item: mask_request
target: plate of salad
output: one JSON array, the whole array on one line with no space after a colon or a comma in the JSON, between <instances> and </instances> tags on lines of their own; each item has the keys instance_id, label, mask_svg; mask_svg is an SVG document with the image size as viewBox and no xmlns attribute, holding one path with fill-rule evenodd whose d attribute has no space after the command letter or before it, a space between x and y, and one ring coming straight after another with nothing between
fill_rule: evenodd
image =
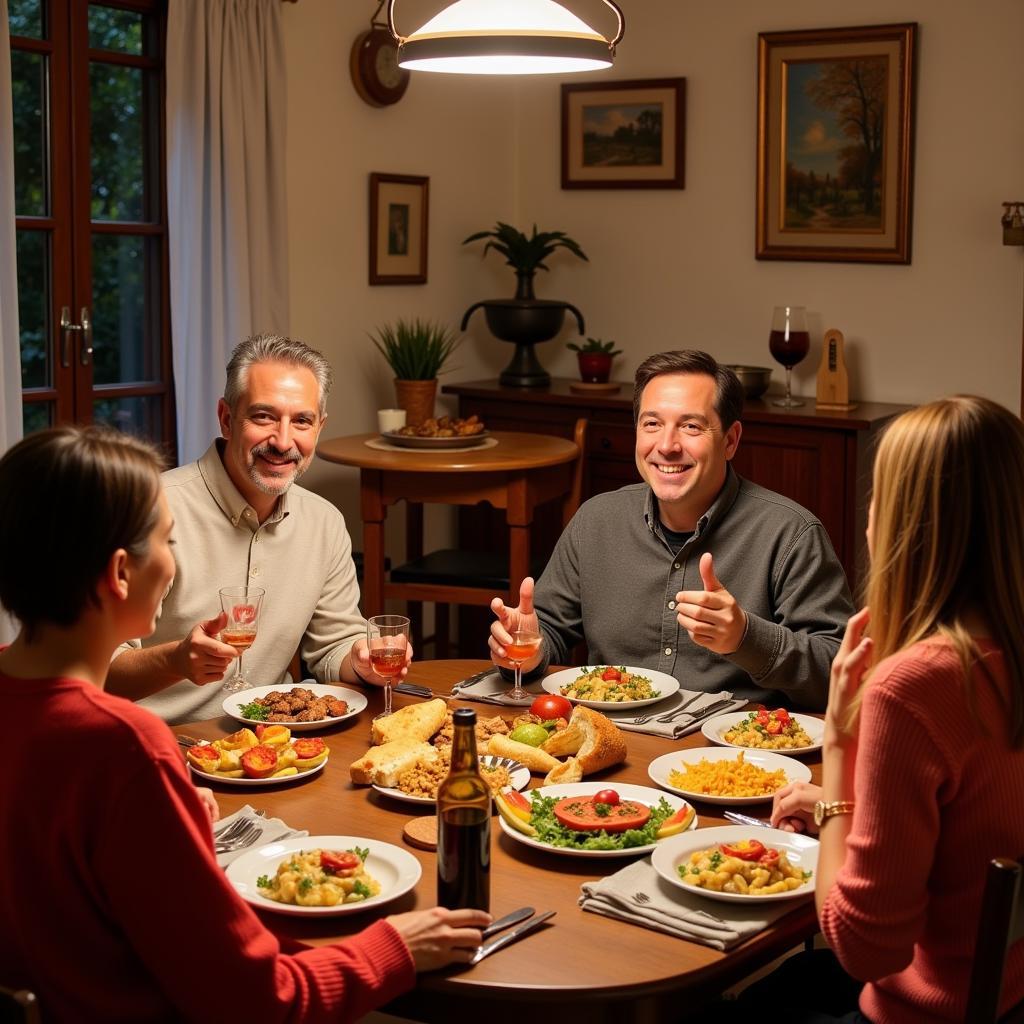
<instances>
[{"instance_id":1,"label":"plate of salad","mask_svg":"<svg viewBox=\"0 0 1024 1024\"><path fill-rule=\"evenodd\" d=\"M651 852L661 840L696 827L697 817L692 806L683 798L644 786L590 782L542 787L525 793L504 791L495 797L501 829L514 840L528 846L560 854L585 857L615 857L641 855Z\"/></svg>"}]
</instances>

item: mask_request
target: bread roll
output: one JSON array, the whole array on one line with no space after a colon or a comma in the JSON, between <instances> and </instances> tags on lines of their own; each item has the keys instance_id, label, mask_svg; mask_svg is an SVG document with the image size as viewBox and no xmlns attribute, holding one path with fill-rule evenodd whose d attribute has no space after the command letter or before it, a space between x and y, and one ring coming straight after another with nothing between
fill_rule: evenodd
<instances>
[{"instance_id":1,"label":"bread roll","mask_svg":"<svg viewBox=\"0 0 1024 1024\"><path fill-rule=\"evenodd\" d=\"M437 760L439 755L437 750L428 743L409 738L401 738L372 747L360 758L350 765L350 774L353 782L366 785L373 784L394 789L400 775L404 772L413 768L417 763L430 764Z\"/></svg>"},{"instance_id":2,"label":"bread roll","mask_svg":"<svg viewBox=\"0 0 1024 1024\"><path fill-rule=\"evenodd\" d=\"M539 747L535 747L512 740L502 734L495 734L490 739L488 746L488 754L511 758L519 761L533 772L547 773L560 764L557 759Z\"/></svg>"},{"instance_id":3,"label":"bread roll","mask_svg":"<svg viewBox=\"0 0 1024 1024\"><path fill-rule=\"evenodd\" d=\"M559 784L570 784L582 781L583 773L578 758L570 756L565 762L558 762L554 768L547 774L544 780L544 786Z\"/></svg>"},{"instance_id":4,"label":"bread roll","mask_svg":"<svg viewBox=\"0 0 1024 1024\"><path fill-rule=\"evenodd\" d=\"M372 742L376 745L400 739L411 739L422 743L429 739L443 726L446 715L446 702L438 698L433 700L404 707L385 718L375 720L372 724Z\"/></svg>"},{"instance_id":5,"label":"bread roll","mask_svg":"<svg viewBox=\"0 0 1024 1024\"><path fill-rule=\"evenodd\" d=\"M577 704L565 729L554 733L543 745L544 751L553 755L574 755L584 776L624 761L627 755L627 747L624 735L607 717L592 709Z\"/></svg>"}]
</instances>

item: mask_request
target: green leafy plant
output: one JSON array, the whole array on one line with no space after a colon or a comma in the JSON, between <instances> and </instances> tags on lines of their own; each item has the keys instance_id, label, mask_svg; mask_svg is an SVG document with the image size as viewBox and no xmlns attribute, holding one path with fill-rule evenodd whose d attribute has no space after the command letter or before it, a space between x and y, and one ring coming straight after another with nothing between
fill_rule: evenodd
<instances>
[{"instance_id":1,"label":"green leafy plant","mask_svg":"<svg viewBox=\"0 0 1024 1024\"><path fill-rule=\"evenodd\" d=\"M581 346L571 342L567 344L567 348L577 352L588 353L602 353L607 354L613 357L617 355L621 354L621 350L615 349L615 342L595 338L587 337L585 344Z\"/></svg>"},{"instance_id":2,"label":"green leafy plant","mask_svg":"<svg viewBox=\"0 0 1024 1024\"><path fill-rule=\"evenodd\" d=\"M508 265L513 267L520 274L531 274L538 269L549 270L544 261L559 248L563 248L585 261L589 260L578 243L563 232L538 232L534 223L532 236L528 236L509 224L497 221L495 229L475 233L463 240L464 245L483 239L489 239L484 248L484 257L491 248L504 256Z\"/></svg>"},{"instance_id":3,"label":"green leafy plant","mask_svg":"<svg viewBox=\"0 0 1024 1024\"><path fill-rule=\"evenodd\" d=\"M460 340L452 330L443 325L417 319L410 321L399 319L392 325L385 325L377 329L376 336L370 335L371 339L388 363L398 380L431 380L437 377L458 345Z\"/></svg>"}]
</instances>

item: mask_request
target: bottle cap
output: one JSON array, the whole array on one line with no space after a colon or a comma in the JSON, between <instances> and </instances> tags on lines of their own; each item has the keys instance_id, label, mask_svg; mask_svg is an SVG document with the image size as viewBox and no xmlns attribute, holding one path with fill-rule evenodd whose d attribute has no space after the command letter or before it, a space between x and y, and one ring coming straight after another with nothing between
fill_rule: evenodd
<instances>
[{"instance_id":1,"label":"bottle cap","mask_svg":"<svg viewBox=\"0 0 1024 1024\"><path fill-rule=\"evenodd\" d=\"M454 711L453 716L453 721L455 725L462 725L475 726L476 722L476 713L474 709L468 708L459 708Z\"/></svg>"}]
</instances>

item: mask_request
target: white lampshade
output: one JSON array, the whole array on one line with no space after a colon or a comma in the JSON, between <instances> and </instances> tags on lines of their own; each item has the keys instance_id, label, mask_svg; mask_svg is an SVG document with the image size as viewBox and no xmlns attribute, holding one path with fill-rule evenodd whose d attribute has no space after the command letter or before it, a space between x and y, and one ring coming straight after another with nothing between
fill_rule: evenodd
<instances>
[{"instance_id":1,"label":"white lampshade","mask_svg":"<svg viewBox=\"0 0 1024 1024\"><path fill-rule=\"evenodd\" d=\"M604 37L554 0L456 0L408 37L402 37L394 29L393 14L394 0L388 0L389 26L398 41L398 62L401 67L412 70L468 74L541 74L597 70L612 66L616 43L622 39L624 24L620 8L611 0L603 1L616 12L619 23L618 33L612 41Z\"/></svg>"}]
</instances>

